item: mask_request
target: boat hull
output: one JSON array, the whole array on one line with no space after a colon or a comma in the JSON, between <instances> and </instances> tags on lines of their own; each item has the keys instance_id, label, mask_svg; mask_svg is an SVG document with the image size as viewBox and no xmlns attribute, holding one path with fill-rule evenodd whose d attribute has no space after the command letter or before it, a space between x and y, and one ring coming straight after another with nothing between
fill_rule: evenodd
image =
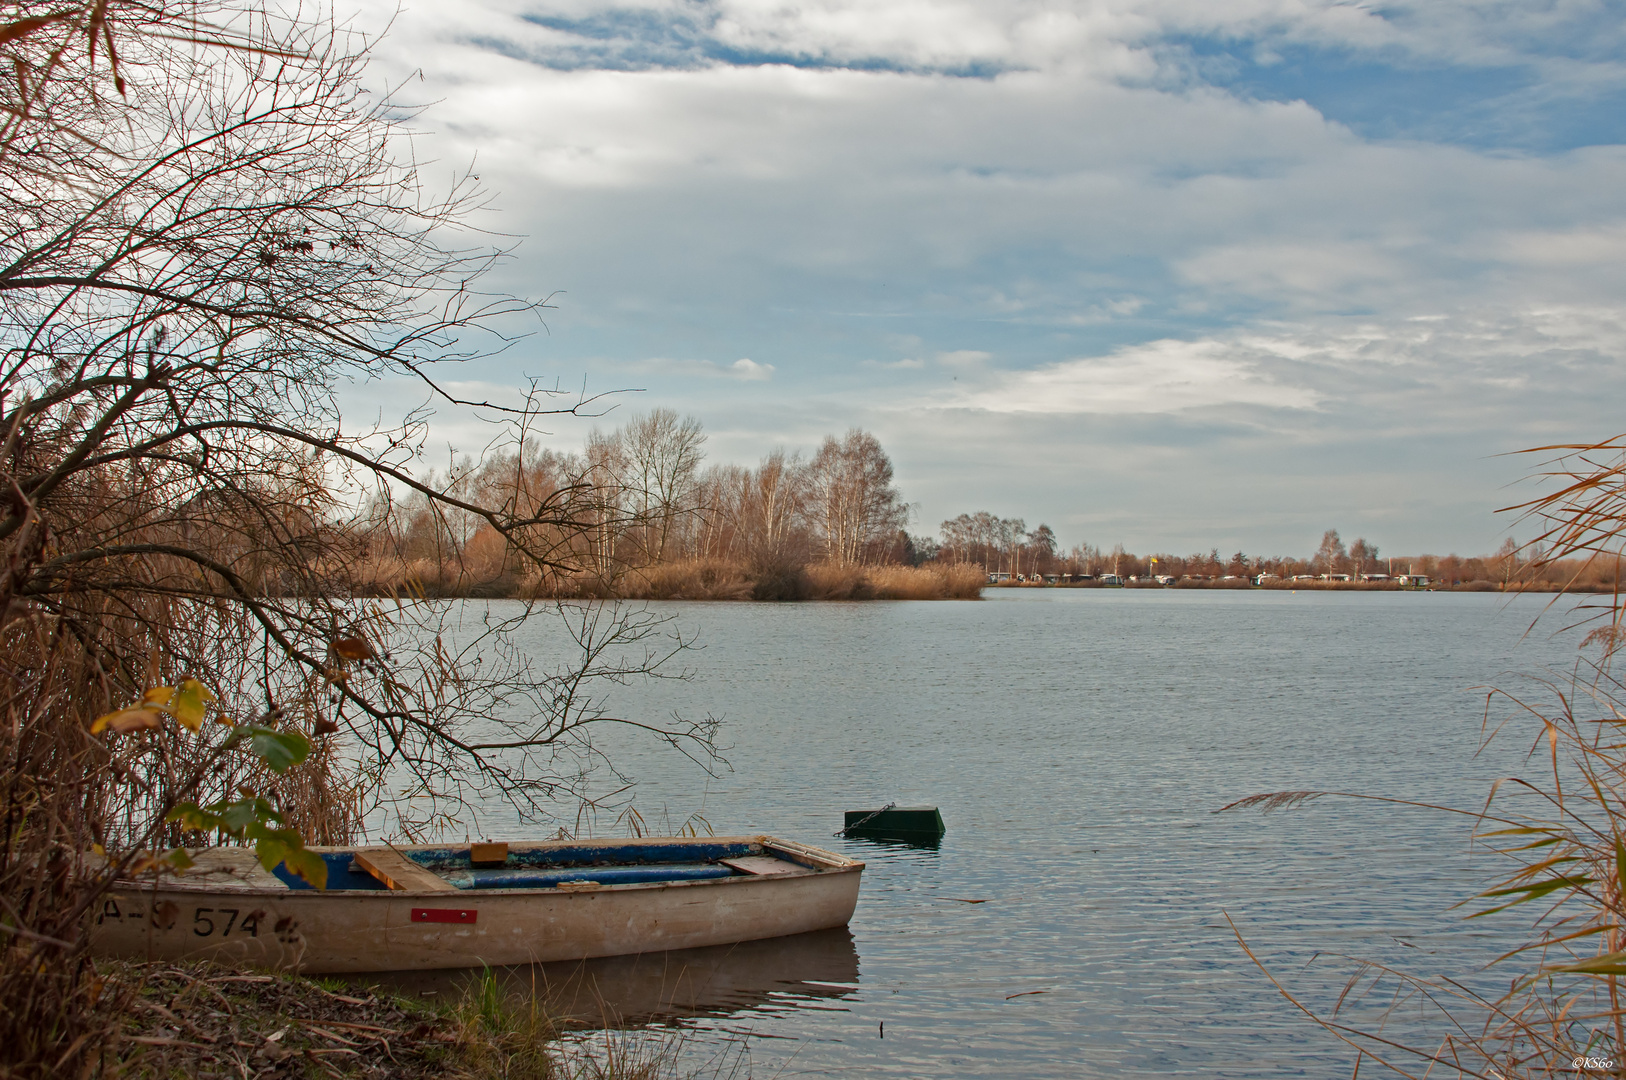
<instances>
[{"instance_id":1,"label":"boat hull","mask_svg":"<svg viewBox=\"0 0 1626 1080\"><path fill-rule=\"evenodd\" d=\"M792 846L803 870L793 874L566 888L435 891L330 891L218 886L177 881L115 886L105 898L92 927L92 949L102 955L169 960L210 959L228 963L329 973L500 966L636 954L772 938L847 925L855 909L863 864L799 845ZM752 837L751 842L785 844L766 837Z\"/></svg>"}]
</instances>

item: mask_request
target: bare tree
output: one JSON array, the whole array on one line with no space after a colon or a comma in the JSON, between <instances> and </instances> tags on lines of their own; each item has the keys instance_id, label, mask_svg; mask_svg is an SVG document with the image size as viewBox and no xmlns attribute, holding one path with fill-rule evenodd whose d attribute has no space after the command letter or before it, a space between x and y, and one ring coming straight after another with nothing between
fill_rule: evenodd
<instances>
[{"instance_id":1,"label":"bare tree","mask_svg":"<svg viewBox=\"0 0 1626 1080\"><path fill-rule=\"evenodd\" d=\"M1357 574L1366 573L1375 570L1378 564L1379 550L1377 546L1362 538L1358 538L1349 546L1348 557L1353 570Z\"/></svg>"},{"instance_id":2,"label":"bare tree","mask_svg":"<svg viewBox=\"0 0 1626 1080\"><path fill-rule=\"evenodd\" d=\"M874 436L854 428L840 441L828 436L809 466L811 496L827 559L836 564L858 564L864 562L873 544L886 541L907 522L907 508L892 483L893 475L892 463Z\"/></svg>"},{"instance_id":3,"label":"bare tree","mask_svg":"<svg viewBox=\"0 0 1626 1080\"><path fill-rule=\"evenodd\" d=\"M766 456L755 471L750 490L750 534L753 540L754 555L759 561L776 562L788 557L796 534L805 527L810 492L808 472L797 455L788 455L781 449L776 449Z\"/></svg>"},{"instance_id":4,"label":"bare tree","mask_svg":"<svg viewBox=\"0 0 1626 1080\"><path fill-rule=\"evenodd\" d=\"M658 408L645 415L632 418L619 433L623 457L621 483L632 500L630 511L639 524L643 562L656 564L666 561L675 526L697 511L696 485L705 438L700 421L692 416L680 417L670 409Z\"/></svg>"},{"instance_id":5,"label":"bare tree","mask_svg":"<svg viewBox=\"0 0 1626 1080\"><path fill-rule=\"evenodd\" d=\"M1042 524L1028 534L1027 543L1031 551L1032 565L1034 569L1042 571L1049 568L1054 562L1056 557L1057 541L1053 531L1047 524Z\"/></svg>"},{"instance_id":6,"label":"bare tree","mask_svg":"<svg viewBox=\"0 0 1626 1080\"><path fill-rule=\"evenodd\" d=\"M1340 571L1349 559L1343 543L1336 530L1326 530L1311 564L1324 573L1335 573Z\"/></svg>"},{"instance_id":7,"label":"bare tree","mask_svg":"<svg viewBox=\"0 0 1626 1080\"><path fill-rule=\"evenodd\" d=\"M91 737L87 721L186 675L213 687L222 717L259 717L312 735L351 808L323 824L321 805L307 806L302 828L348 830L371 808L373 826L396 833L432 829L499 795L535 817L590 793L588 724L610 721L599 686L667 672L682 641L663 637L660 619L613 609L559 607L547 662L516 642L527 609L500 620L430 601L382 604L361 599L379 538L371 528L404 494L462 548L484 529L536 571L580 571L583 539L600 526L571 484L488 498L470 462L437 477L421 467L427 410L389 427L357 428L339 411L339 393L353 380L413 380L428 400L472 410L492 421L496 449L524 462L538 416L582 408L533 389L509 404L459 400L446 392L440 370L504 344L497 330L534 314L538 305L478 291L479 278L502 253L445 249L434 238L480 199L467 181L436 201L403 158L399 108L363 92L364 43L333 30L255 18L255 49L204 56L160 35L134 38L120 62L154 76L129 82L125 97L80 98L72 124L27 128L11 142L0 177L0 682L18 714L66 739L25 777L12 753L6 798L25 799L70 773L86 801L53 844L127 843L177 798L187 755L205 753L223 734ZM657 735L704 758L710 722L652 724ZM229 792L242 776L205 776L193 795ZM266 788L293 808L297 776ZM14 925L32 925L39 912L10 911ZM55 674L69 669L84 676L66 687ZM4 736L17 751L23 719Z\"/></svg>"}]
</instances>

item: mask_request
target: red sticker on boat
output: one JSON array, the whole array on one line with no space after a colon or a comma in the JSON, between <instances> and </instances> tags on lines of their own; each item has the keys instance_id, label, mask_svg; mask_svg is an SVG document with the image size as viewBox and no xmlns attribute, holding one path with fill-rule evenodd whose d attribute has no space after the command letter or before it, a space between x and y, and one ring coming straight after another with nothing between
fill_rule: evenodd
<instances>
[{"instance_id":1,"label":"red sticker on boat","mask_svg":"<svg viewBox=\"0 0 1626 1080\"><path fill-rule=\"evenodd\" d=\"M471 924L477 922L477 909L428 908L412 908L411 913L411 920L415 922Z\"/></svg>"}]
</instances>

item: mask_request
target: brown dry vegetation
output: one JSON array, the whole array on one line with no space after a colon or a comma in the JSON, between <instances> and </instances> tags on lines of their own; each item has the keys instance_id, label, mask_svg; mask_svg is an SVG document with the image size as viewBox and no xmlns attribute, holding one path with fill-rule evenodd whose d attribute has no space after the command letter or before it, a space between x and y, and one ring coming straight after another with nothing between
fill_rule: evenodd
<instances>
[{"instance_id":1,"label":"brown dry vegetation","mask_svg":"<svg viewBox=\"0 0 1626 1080\"><path fill-rule=\"evenodd\" d=\"M282 973L244 972L206 963L179 964L102 961L94 966L94 1000L86 1004L86 1015L98 1032L94 1072L106 1077L149 1078L320 1078L414 1080L676 1080L686 1077L720 1078L747 1074L740 1061L724 1055L690 1069L682 1038L647 1038L612 1030L588 1037L570 1036L553 1025L534 999L501 991L489 972L469 972L459 993L442 1003L400 997L361 982L307 979Z\"/></svg>"},{"instance_id":2,"label":"brown dry vegetation","mask_svg":"<svg viewBox=\"0 0 1626 1080\"><path fill-rule=\"evenodd\" d=\"M456 465L433 480L436 490L488 504L558 507L560 520L534 525L515 536L454 507L436 506L426 492L376 502L346 529L367 553L356 561L351 588L370 596L744 600L975 599L986 576L974 565L944 561L914 565L912 540L902 529L904 509L887 455L873 437L859 430L827 439L810 462L775 451L754 470L728 466L701 469L704 437L699 421L658 409L609 432L595 431L582 454L539 453L495 455L479 465ZM550 555L544 562L527 557L524 541Z\"/></svg>"},{"instance_id":3,"label":"brown dry vegetation","mask_svg":"<svg viewBox=\"0 0 1626 1080\"><path fill-rule=\"evenodd\" d=\"M291 859L301 841L353 841L364 816L385 835L435 835L493 797L569 824L596 791L591 726L610 722L643 729L707 762L713 723L607 717L597 686L662 675L684 644L664 636L659 619L611 606L529 604L470 626L450 604L365 601L375 522L403 500L429 519L488 533L521 577L575 571L605 524L574 488L494 493L426 482L411 471L423 438L422 412L388 428L352 430L336 406L341 378L393 378L446 405L439 366L476 356L463 343L500 316L533 314L536 306L472 288L499 252L443 250L435 239L479 198L466 183L436 202L396 152L403 112L362 87L367 43L345 29L240 5L114 3L10 5L0 26L0 207L0 869L0 1073L22 1077L93 1074L107 1058L96 1010L108 986L87 959L86 915L106 885L173 845L223 842L231 830L183 826L220 819L172 814L187 804L252 804L257 825L284 828L269 857ZM526 460L537 416L574 410L536 394L484 414L512 461ZM545 671L515 639L529 617L550 617L557 643ZM244 29L218 48L195 48L209 20ZM191 706L170 701L190 684Z\"/></svg>"}]
</instances>

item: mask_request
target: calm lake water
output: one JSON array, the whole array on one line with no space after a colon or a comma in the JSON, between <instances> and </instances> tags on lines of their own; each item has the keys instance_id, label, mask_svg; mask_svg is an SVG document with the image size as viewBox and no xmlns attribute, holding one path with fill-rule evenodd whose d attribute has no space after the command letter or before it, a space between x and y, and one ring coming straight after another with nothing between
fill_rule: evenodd
<instances>
[{"instance_id":1,"label":"calm lake water","mask_svg":"<svg viewBox=\"0 0 1626 1080\"><path fill-rule=\"evenodd\" d=\"M732 771L712 779L675 755L649 746L614 747L618 764L638 778L637 807L656 828L700 811L718 834L765 831L835 848L869 863L851 932L603 965L587 973L616 1009L694 1030L700 1047L746 1037L757 1075L918 1077L1190 1075L1348 1077L1353 1054L1293 1012L1239 948L1225 915L1278 975L1317 1006L1332 1002L1350 965L1307 961L1321 951L1471 976L1520 930L1519 921L1465 924L1450 906L1484 882L1492 861L1470 852L1463 820L1389 805L1330 799L1274 814L1211 812L1242 795L1285 789L1339 789L1476 808L1494 777L1539 769L1522 758L1535 733L1526 725L1479 755L1485 684L1517 685L1510 672L1570 667L1575 638L1524 633L1546 600L1469 594L992 590L981 603L673 604L659 607L701 638L692 680L617 692L618 713L721 715ZM937 850L831 838L845 811L891 802L939 805L949 831Z\"/></svg>"}]
</instances>

